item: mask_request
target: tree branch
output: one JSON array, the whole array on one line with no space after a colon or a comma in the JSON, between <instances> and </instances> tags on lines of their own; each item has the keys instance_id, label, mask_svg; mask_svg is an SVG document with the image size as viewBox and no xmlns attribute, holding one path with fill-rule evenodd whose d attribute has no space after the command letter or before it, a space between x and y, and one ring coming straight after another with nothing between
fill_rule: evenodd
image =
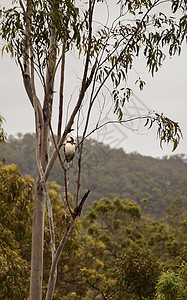
<instances>
[{"instance_id":1,"label":"tree branch","mask_svg":"<svg viewBox=\"0 0 187 300\"><path fill-rule=\"evenodd\" d=\"M61 77L60 84L59 101L59 117L58 121L57 138L57 142L59 142L61 135L62 122L63 110L63 104L64 84L64 80L65 64L65 55L66 41L64 41L62 48L62 54L61 71Z\"/></svg>"},{"instance_id":2,"label":"tree branch","mask_svg":"<svg viewBox=\"0 0 187 300\"><path fill-rule=\"evenodd\" d=\"M30 19L31 21L31 10L30 5L28 0L27 5L26 12L25 10L22 1L20 0L20 6L22 7L25 18L25 37L23 53L23 67L22 65L19 58L18 62L20 66L22 73L23 80L25 89L29 99L34 109L37 109L40 123L42 123L42 109L39 101L35 92L35 96L33 95L33 90L35 90L34 84L34 80L30 78L31 74L31 67L32 69L32 75L34 79L34 73L33 58L34 60L32 45L30 40L31 38ZM36 102L34 105L34 100ZM35 97L35 99L35 100L32 98ZM30 59L30 55L31 53L31 57ZM30 61L31 58L31 63Z\"/></svg>"},{"instance_id":3,"label":"tree branch","mask_svg":"<svg viewBox=\"0 0 187 300\"><path fill-rule=\"evenodd\" d=\"M62 136L58 143L57 147L58 151L59 151L67 135L71 130L71 128L74 122L74 119L76 115L79 110L85 95L85 93L88 87L87 82L88 67L89 65L91 48L92 44L92 24L93 12L95 1L95 0L91 3L93 1L89 0L89 31L88 46L86 58L86 61L83 74L81 89L80 91L78 100L75 106L67 124L65 128ZM56 149L55 149L48 163L45 173L45 178L47 179L49 175L51 168L52 168L57 156L57 152Z\"/></svg>"},{"instance_id":4,"label":"tree branch","mask_svg":"<svg viewBox=\"0 0 187 300\"><path fill-rule=\"evenodd\" d=\"M55 273L56 268L60 257L60 255L65 245L67 239L72 228L74 224L76 219L74 218L72 218L68 224L66 230L62 239L57 249L56 253L52 262L51 268L50 275L48 283L48 288L46 296L46 300L52 300L53 295L55 287L56 282Z\"/></svg>"},{"instance_id":5,"label":"tree branch","mask_svg":"<svg viewBox=\"0 0 187 300\"><path fill-rule=\"evenodd\" d=\"M67 239L69 235L77 217L78 216L80 216L83 206L88 196L90 191L87 191L83 197L79 205L74 211L72 219L69 222L66 228L65 232L59 245L55 254L54 258L52 262L50 274L48 284L48 288L46 298L46 300L52 300L52 298L54 291L56 282L55 273L56 268L58 264L59 259L62 251L65 245Z\"/></svg>"},{"instance_id":6,"label":"tree branch","mask_svg":"<svg viewBox=\"0 0 187 300\"><path fill-rule=\"evenodd\" d=\"M52 261L53 261L55 253L56 253L55 238L55 232L54 227L53 216L52 207L49 195L47 189L46 183L44 182L43 181L43 186L45 194L45 197L47 201L48 213L49 225L51 241L51 247L52 257Z\"/></svg>"},{"instance_id":7,"label":"tree branch","mask_svg":"<svg viewBox=\"0 0 187 300\"><path fill-rule=\"evenodd\" d=\"M75 209L73 215L74 218L76 218L76 217L81 215L82 209L85 202L90 192L90 190L88 190L83 197L80 203Z\"/></svg>"},{"instance_id":8,"label":"tree branch","mask_svg":"<svg viewBox=\"0 0 187 300\"><path fill-rule=\"evenodd\" d=\"M124 53L127 51L128 47L129 46L131 41L135 38L141 27L144 20L151 10L157 5L160 0L156 0L152 5L146 12L139 23L136 29L121 52L113 65L109 70L107 74L103 80L103 81L100 85L95 94L92 101L94 102L96 98L97 98L100 91L105 84L105 83L111 74L112 72L116 67L122 58ZM105 62L109 59L119 46L119 42L118 45L118 46L113 49L111 53L109 53L105 59L98 65L97 71L99 70L99 66L100 68L104 63ZM120 40L123 41L123 39Z\"/></svg>"},{"instance_id":9,"label":"tree branch","mask_svg":"<svg viewBox=\"0 0 187 300\"><path fill-rule=\"evenodd\" d=\"M120 121L116 120L115 122L115 120L107 121L100 125L98 123L97 126L87 134L84 138L85 139L87 138L96 131L109 124L119 124L123 125L123 123L127 123L132 121L148 119L153 120L151 119L155 120L155 118L151 116L135 116L137 117L132 117L126 120L122 120ZM82 141L82 139L80 143L84 142Z\"/></svg>"}]
</instances>

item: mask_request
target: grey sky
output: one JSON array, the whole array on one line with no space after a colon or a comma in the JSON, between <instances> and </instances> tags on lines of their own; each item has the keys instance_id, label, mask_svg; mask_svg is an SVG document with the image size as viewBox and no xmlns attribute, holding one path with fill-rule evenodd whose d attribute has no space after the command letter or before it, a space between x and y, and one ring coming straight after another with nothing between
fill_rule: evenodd
<instances>
[{"instance_id":1,"label":"grey sky","mask_svg":"<svg viewBox=\"0 0 187 300\"><path fill-rule=\"evenodd\" d=\"M145 114L145 106L151 110L155 110L160 113L162 112L170 118L179 122L184 136L176 151L172 153L172 146L164 146L164 150L160 149L158 140L156 137L156 126L149 130L145 129L142 124L131 124L130 129L113 126L107 126L106 129L94 134L93 137L105 143L109 143L113 146L121 147L127 152L136 151L144 155L157 156L155 157L180 153L187 154L187 119L186 115L187 107L187 47L185 46L180 57L176 56L171 58L166 59L163 65L154 78L146 71L143 60L139 59L135 64L134 68L135 74L137 71L146 82L145 89L141 92L137 88L133 91L143 103L139 103L134 97L134 103L128 103L128 110L130 114L135 114L137 107ZM0 112L6 120L4 127L7 134L15 134L19 132L25 133L30 132L34 132L34 114L23 87L20 70L13 60L7 54L0 58ZM76 61L70 60L68 67L68 71L74 73L77 68ZM68 88L71 92L72 86L70 73L67 73L66 82ZM56 125L54 116L54 127ZM135 110L135 105L137 106ZM133 130L138 128L138 130Z\"/></svg>"},{"instance_id":2,"label":"grey sky","mask_svg":"<svg viewBox=\"0 0 187 300\"><path fill-rule=\"evenodd\" d=\"M182 129L184 137L174 154L179 153L183 153L187 154L187 120L186 116L187 106L187 85L186 81L187 75L187 48L180 57L174 57L166 61L153 79L147 73L141 64L137 64L137 69L146 81L146 85L144 91L140 92L136 89L135 93L142 101L149 108L163 113L173 120L178 121ZM6 120L4 127L8 134L15 134L19 132L25 133L34 131L33 111L25 93L20 72L14 61L6 55L0 58L0 111ZM159 156L168 155L172 154L172 146L164 146L164 150L160 149L158 140L156 137L156 126L149 130L145 129L141 126L138 133L134 132L129 129L123 129L123 133L118 131L117 127L112 125L102 132L95 134L93 137L97 138L105 143L109 143L113 146L123 147L126 152L136 151L144 155ZM128 109L130 113L134 114L133 107ZM141 104L137 102L138 107L143 108ZM135 123L131 127L132 129L136 128ZM116 135L118 140L116 140Z\"/></svg>"}]
</instances>

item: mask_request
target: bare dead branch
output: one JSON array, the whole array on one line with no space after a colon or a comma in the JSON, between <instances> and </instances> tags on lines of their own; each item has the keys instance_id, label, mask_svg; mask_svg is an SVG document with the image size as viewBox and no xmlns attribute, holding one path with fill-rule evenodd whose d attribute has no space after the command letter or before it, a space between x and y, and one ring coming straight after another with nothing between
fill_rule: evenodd
<instances>
[{"instance_id":1,"label":"bare dead branch","mask_svg":"<svg viewBox=\"0 0 187 300\"><path fill-rule=\"evenodd\" d=\"M90 190L88 190L84 195L80 203L75 209L73 215L74 218L76 218L76 217L81 215L82 209L85 202L90 192Z\"/></svg>"}]
</instances>

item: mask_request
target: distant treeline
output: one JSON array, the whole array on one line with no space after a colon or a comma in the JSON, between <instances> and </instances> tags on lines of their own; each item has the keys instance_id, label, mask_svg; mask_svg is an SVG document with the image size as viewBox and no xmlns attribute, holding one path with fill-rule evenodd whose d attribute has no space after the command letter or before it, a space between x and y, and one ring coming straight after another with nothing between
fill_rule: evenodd
<instances>
[{"instance_id":1,"label":"distant treeline","mask_svg":"<svg viewBox=\"0 0 187 300\"><path fill-rule=\"evenodd\" d=\"M87 210L94 200L98 200L105 196L111 199L116 197L125 198L130 198L137 201L142 207L144 213L150 213L159 218L164 216L166 207L168 206L168 202L176 198L180 199L183 203L187 205L187 159L185 155L175 155L170 157L156 158L144 156L137 153L128 154L122 149L112 149L108 146L94 140L89 139L85 141L82 165L82 175L81 184L82 194L89 188L91 192L83 211ZM0 144L0 158L5 164L9 164L13 163L19 166L22 175L28 174L35 179L37 173L35 157L35 134L19 134L15 137L10 135L6 144ZM73 196L75 194L76 182L77 157L76 156L70 169L70 182L69 189ZM62 186L63 192L63 173L60 165L57 161L51 174L50 181L55 181ZM53 146L50 150L53 151ZM63 150L61 152L63 157Z\"/></svg>"}]
</instances>

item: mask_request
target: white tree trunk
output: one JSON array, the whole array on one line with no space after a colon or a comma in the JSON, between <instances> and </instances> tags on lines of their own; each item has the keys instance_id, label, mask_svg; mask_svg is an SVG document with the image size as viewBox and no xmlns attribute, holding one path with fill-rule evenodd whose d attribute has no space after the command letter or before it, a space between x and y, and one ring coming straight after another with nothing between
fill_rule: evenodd
<instances>
[{"instance_id":1,"label":"white tree trunk","mask_svg":"<svg viewBox=\"0 0 187 300\"><path fill-rule=\"evenodd\" d=\"M36 184L35 191L34 208L33 215L32 241L31 264L31 271L30 294L30 299L33 300L41 300L42 298L42 291L43 269L43 253L44 231L44 226L45 206L45 202L42 185L39 182Z\"/></svg>"}]
</instances>

